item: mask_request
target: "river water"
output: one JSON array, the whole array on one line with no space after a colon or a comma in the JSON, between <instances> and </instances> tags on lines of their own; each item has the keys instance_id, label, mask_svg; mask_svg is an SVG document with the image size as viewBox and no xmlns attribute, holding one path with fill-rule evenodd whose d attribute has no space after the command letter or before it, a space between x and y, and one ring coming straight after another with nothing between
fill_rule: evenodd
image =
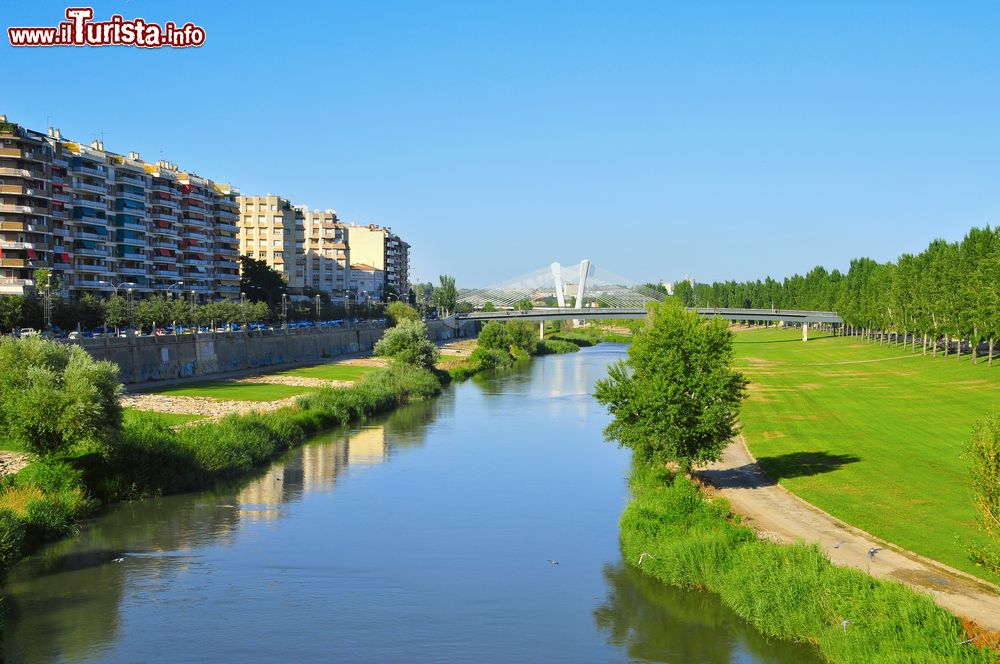
<instances>
[{"instance_id":1,"label":"river water","mask_svg":"<svg viewBox=\"0 0 1000 664\"><path fill-rule=\"evenodd\" d=\"M341 662L818 662L811 649L768 640L736 618L711 594L673 590L644 577L621 561L616 521L627 500L628 452L601 441L608 414L589 396L608 363L624 356L624 346L604 344L574 354L539 358L515 371L458 384L436 400L408 406L385 418L354 429L325 434L273 464L263 475L236 487L118 506L82 527L79 533L20 563L8 576L4 644L5 661L220 662L336 661Z\"/></svg>"}]
</instances>

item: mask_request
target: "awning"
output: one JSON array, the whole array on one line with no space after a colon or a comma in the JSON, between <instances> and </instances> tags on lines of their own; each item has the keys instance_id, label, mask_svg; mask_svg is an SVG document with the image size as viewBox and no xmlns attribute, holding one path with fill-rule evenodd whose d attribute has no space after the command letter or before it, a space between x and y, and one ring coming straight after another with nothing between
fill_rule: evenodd
<instances>
[{"instance_id":1,"label":"awning","mask_svg":"<svg viewBox=\"0 0 1000 664\"><path fill-rule=\"evenodd\" d=\"M157 222L157 225L161 228L169 228L170 225L168 221L165 221L161 220Z\"/></svg>"},{"instance_id":2,"label":"awning","mask_svg":"<svg viewBox=\"0 0 1000 664\"><path fill-rule=\"evenodd\" d=\"M71 263L71 258L69 253L64 252L59 254L61 257L63 262L67 263Z\"/></svg>"},{"instance_id":3,"label":"awning","mask_svg":"<svg viewBox=\"0 0 1000 664\"><path fill-rule=\"evenodd\" d=\"M167 249L159 248L157 250L160 256L168 257L172 256L172 253Z\"/></svg>"},{"instance_id":4,"label":"awning","mask_svg":"<svg viewBox=\"0 0 1000 664\"><path fill-rule=\"evenodd\" d=\"M204 254L200 253L195 255L200 259L198 260L207 260L207 256Z\"/></svg>"},{"instance_id":5,"label":"awning","mask_svg":"<svg viewBox=\"0 0 1000 664\"><path fill-rule=\"evenodd\" d=\"M27 252L29 259L33 260L37 259L37 252L33 249L27 249Z\"/></svg>"}]
</instances>

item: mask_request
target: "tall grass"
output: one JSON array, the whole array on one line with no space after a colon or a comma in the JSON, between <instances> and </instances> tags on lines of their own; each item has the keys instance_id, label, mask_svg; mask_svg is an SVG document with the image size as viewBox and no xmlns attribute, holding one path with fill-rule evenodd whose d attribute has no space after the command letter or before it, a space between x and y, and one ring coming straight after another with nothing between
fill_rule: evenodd
<instances>
[{"instance_id":1,"label":"tall grass","mask_svg":"<svg viewBox=\"0 0 1000 664\"><path fill-rule=\"evenodd\" d=\"M626 560L651 576L674 586L704 589L718 593L728 606L766 635L787 640L813 643L825 659L836 662L997 662L996 652L961 643L967 639L960 620L934 603L930 596L918 593L898 583L878 580L858 570L833 566L818 547L803 544L785 545L762 541L735 517L724 499L707 500L691 481L663 470L636 467L629 482L633 498L620 519L622 547Z\"/></svg>"}]
</instances>

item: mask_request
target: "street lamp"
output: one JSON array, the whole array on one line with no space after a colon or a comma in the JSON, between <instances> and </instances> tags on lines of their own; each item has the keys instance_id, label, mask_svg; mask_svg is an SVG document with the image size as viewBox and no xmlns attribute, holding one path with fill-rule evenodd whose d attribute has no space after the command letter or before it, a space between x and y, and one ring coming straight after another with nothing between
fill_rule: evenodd
<instances>
[{"instance_id":1,"label":"street lamp","mask_svg":"<svg viewBox=\"0 0 1000 664\"><path fill-rule=\"evenodd\" d=\"M98 283L102 285L107 285L112 287L114 291L114 297L118 298L118 289L122 287L132 287L137 285L131 282L122 282L115 284L112 282L103 280L99 280ZM108 326L108 322L106 317L105 324L105 330ZM116 329L115 331L117 336L118 331L118 327L116 324Z\"/></svg>"},{"instance_id":2,"label":"street lamp","mask_svg":"<svg viewBox=\"0 0 1000 664\"><path fill-rule=\"evenodd\" d=\"M287 294L282 292L281 310L281 314L282 318L283 328L287 329Z\"/></svg>"},{"instance_id":3,"label":"street lamp","mask_svg":"<svg viewBox=\"0 0 1000 664\"><path fill-rule=\"evenodd\" d=\"M192 289L190 292L191 298L191 324L194 330L196 334L198 330L196 324L195 318L196 296L196 290Z\"/></svg>"},{"instance_id":4,"label":"street lamp","mask_svg":"<svg viewBox=\"0 0 1000 664\"><path fill-rule=\"evenodd\" d=\"M316 317L317 323L319 323L321 318L321 298L318 293L315 297Z\"/></svg>"},{"instance_id":5,"label":"street lamp","mask_svg":"<svg viewBox=\"0 0 1000 664\"><path fill-rule=\"evenodd\" d=\"M183 286L184 281L178 281L176 282L171 284L166 287L165 292L167 296L171 295L170 291L171 289L176 287Z\"/></svg>"}]
</instances>

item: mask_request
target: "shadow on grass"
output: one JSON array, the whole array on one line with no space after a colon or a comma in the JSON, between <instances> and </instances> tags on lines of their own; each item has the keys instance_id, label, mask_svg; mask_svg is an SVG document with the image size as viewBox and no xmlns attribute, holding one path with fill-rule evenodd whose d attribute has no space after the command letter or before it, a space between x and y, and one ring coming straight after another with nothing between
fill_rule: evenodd
<instances>
[{"instance_id":1,"label":"shadow on grass","mask_svg":"<svg viewBox=\"0 0 1000 664\"><path fill-rule=\"evenodd\" d=\"M757 464L748 464L728 469L699 470L698 474L710 484L720 489L731 488L760 488L773 485L782 479L810 476L835 471L848 464L862 461L860 457L847 454L833 454L822 452L798 452L759 458Z\"/></svg>"},{"instance_id":2,"label":"shadow on grass","mask_svg":"<svg viewBox=\"0 0 1000 664\"><path fill-rule=\"evenodd\" d=\"M782 479L810 476L835 471L846 465L862 461L860 457L850 454L834 454L824 451L816 452L796 452L773 456L758 457L758 462L767 474L776 481Z\"/></svg>"}]
</instances>

